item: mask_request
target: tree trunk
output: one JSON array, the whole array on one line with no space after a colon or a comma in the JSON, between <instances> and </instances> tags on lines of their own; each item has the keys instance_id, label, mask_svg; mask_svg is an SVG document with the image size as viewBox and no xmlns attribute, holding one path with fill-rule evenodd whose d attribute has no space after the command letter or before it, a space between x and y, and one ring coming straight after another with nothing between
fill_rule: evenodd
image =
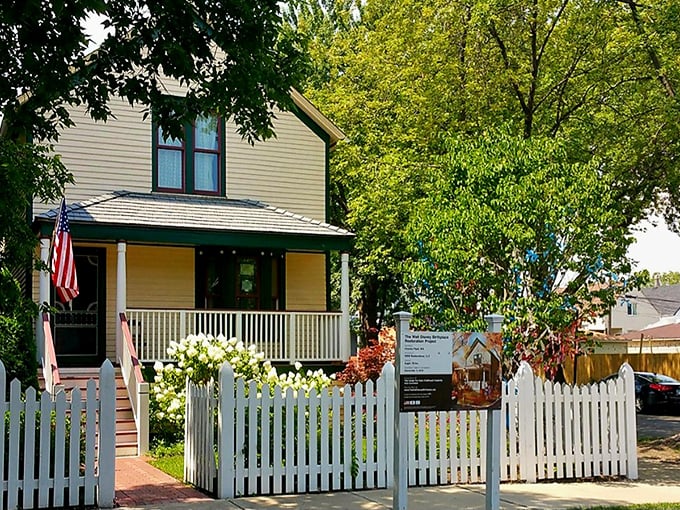
<instances>
[{"instance_id":1,"label":"tree trunk","mask_svg":"<svg viewBox=\"0 0 680 510\"><path fill-rule=\"evenodd\" d=\"M378 330L378 306L379 282L374 278L370 278L365 281L361 291L361 299L358 305L358 309L361 328L361 333L360 346L364 346L371 335L371 329Z\"/></svg>"}]
</instances>

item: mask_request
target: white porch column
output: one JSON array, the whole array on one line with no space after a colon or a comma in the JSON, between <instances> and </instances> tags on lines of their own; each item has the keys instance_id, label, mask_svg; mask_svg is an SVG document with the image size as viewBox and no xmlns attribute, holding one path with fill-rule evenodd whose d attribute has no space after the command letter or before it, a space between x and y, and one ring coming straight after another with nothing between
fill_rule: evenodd
<instances>
[{"instance_id":1,"label":"white porch column","mask_svg":"<svg viewBox=\"0 0 680 510\"><path fill-rule=\"evenodd\" d=\"M49 294L50 290L50 274L48 270L41 270L39 277L39 305L41 309L44 303L50 304L50 300ZM40 362L44 355L44 338L42 314L42 309L38 313L36 325L37 355ZM50 238L40 238L40 260L49 268Z\"/></svg>"},{"instance_id":2,"label":"white porch column","mask_svg":"<svg viewBox=\"0 0 680 510\"><path fill-rule=\"evenodd\" d=\"M340 337L341 345L340 352L343 361L348 361L350 354L350 334L349 325L350 321L349 306L350 299L349 296L349 254L344 251L341 255L341 309L342 315L340 329L341 327Z\"/></svg>"},{"instance_id":3,"label":"white porch column","mask_svg":"<svg viewBox=\"0 0 680 510\"><path fill-rule=\"evenodd\" d=\"M125 312L127 307L126 300L126 241L119 241L117 245L117 267L116 300L116 360L119 360L122 354L122 330L120 326L120 321L119 314Z\"/></svg>"}]
</instances>

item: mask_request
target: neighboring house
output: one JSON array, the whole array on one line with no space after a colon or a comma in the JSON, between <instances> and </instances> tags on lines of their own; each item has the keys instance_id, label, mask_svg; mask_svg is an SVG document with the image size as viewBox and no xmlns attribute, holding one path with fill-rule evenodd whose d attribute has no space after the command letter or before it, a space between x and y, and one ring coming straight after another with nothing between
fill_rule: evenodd
<instances>
[{"instance_id":1,"label":"neighboring house","mask_svg":"<svg viewBox=\"0 0 680 510\"><path fill-rule=\"evenodd\" d=\"M129 325L132 342L141 362L167 359L167 345L191 333L222 334L255 344L273 361L339 362L347 360L350 354L348 254L354 235L327 223L329 198L329 153L344 134L298 92L292 90L293 112L277 111L273 126L277 137L251 146L238 135L231 121L206 114L187 127L185 141L169 139L141 111L119 98L109 102L113 117L105 123L93 121L81 107L69 107L75 126L64 130L54 148L76 181L65 190L81 294L66 307L56 301L48 272L34 272L32 285L34 300L57 307L50 320L58 367L96 367L106 358L125 367L130 356L123 324ZM33 223L41 239L41 259L47 262L58 204L47 204L33 203ZM330 310L330 258L332 252L341 253L341 310ZM182 95L180 84L166 79L165 87L173 94ZM43 328L37 328L40 348L44 359Z\"/></svg>"},{"instance_id":2,"label":"neighboring house","mask_svg":"<svg viewBox=\"0 0 680 510\"><path fill-rule=\"evenodd\" d=\"M680 284L674 285L661 285L628 292L618 298L615 306L611 308L609 313L588 325L587 329L591 331L599 331L611 335L623 334L633 331L638 331L658 323L670 323L680 319Z\"/></svg>"}]
</instances>

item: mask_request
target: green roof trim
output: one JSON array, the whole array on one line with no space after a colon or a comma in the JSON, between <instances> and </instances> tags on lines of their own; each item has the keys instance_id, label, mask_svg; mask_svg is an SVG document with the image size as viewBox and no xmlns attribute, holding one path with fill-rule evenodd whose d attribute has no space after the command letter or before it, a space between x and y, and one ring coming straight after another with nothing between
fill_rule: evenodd
<instances>
[{"instance_id":1,"label":"green roof trim","mask_svg":"<svg viewBox=\"0 0 680 510\"><path fill-rule=\"evenodd\" d=\"M174 245L203 245L294 250L343 251L351 248L353 239L344 237L331 237L325 238L321 236L274 234L235 232L221 232L206 230L186 230L167 228L151 228L143 226L114 225L106 224L78 224L70 222L72 237L76 240L85 240L116 241L121 240L148 243L158 243ZM39 236L50 237L54 226L51 222L39 220Z\"/></svg>"}]
</instances>

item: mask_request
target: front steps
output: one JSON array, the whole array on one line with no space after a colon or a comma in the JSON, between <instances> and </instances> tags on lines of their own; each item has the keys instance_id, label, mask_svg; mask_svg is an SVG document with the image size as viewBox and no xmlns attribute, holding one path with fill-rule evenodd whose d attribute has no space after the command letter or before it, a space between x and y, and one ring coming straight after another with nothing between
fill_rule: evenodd
<instances>
[{"instance_id":1,"label":"front steps","mask_svg":"<svg viewBox=\"0 0 680 510\"><path fill-rule=\"evenodd\" d=\"M137 456L138 452L138 438L131 403L119 368L115 368L116 388L116 457ZM94 379L98 388L98 382L99 368L60 368L59 373L62 385L68 396L73 388L78 387L85 393L88 379ZM39 380L41 389L44 389L44 381L40 373Z\"/></svg>"}]
</instances>

